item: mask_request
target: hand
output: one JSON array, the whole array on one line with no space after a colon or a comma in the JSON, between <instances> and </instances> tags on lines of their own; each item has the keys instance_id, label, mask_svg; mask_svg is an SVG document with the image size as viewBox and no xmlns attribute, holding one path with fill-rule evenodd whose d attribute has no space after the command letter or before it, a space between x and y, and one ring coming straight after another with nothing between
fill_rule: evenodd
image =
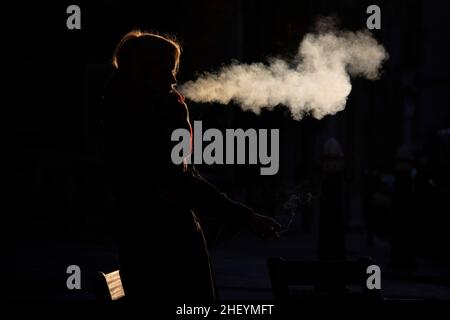
<instances>
[{"instance_id":1,"label":"hand","mask_svg":"<svg viewBox=\"0 0 450 320\"><path fill-rule=\"evenodd\" d=\"M282 226L272 218L255 213L253 213L251 217L249 222L248 229L250 230L263 239L270 239L268 238L279 239L279 232Z\"/></svg>"}]
</instances>

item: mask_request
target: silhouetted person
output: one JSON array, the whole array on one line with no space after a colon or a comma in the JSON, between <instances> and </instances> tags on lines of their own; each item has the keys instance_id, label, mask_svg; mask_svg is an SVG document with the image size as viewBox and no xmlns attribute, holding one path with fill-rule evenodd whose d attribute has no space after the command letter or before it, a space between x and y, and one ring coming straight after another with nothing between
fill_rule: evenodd
<instances>
[{"instance_id":1,"label":"silhouetted person","mask_svg":"<svg viewBox=\"0 0 450 320\"><path fill-rule=\"evenodd\" d=\"M279 225L272 219L255 213L252 209L231 200L201 177L191 165L174 165L171 159L171 151L176 142L171 142L171 133L178 128L186 128L192 132L187 107L182 96L174 89L181 49L177 41L154 34L132 31L123 37L117 46L113 59L115 72L109 83L105 97L107 112L105 124L105 161L111 177L114 195L120 211L120 251L121 275L127 300L146 299L154 292L163 300L184 302L193 301L212 301L216 296L209 256L200 223L193 210L216 217L233 228L248 227L262 237L277 237Z\"/></svg>"},{"instance_id":2,"label":"silhouetted person","mask_svg":"<svg viewBox=\"0 0 450 320\"><path fill-rule=\"evenodd\" d=\"M419 236L414 229L414 222L417 216L418 204L418 195L415 190L415 177L413 174L413 157L412 153L406 145L402 145L397 151L395 171L395 186L393 196L392 231L391 232L391 263L393 267L406 268L411 268L415 266L414 255L414 238Z\"/></svg>"},{"instance_id":3,"label":"silhouetted person","mask_svg":"<svg viewBox=\"0 0 450 320\"><path fill-rule=\"evenodd\" d=\"M377 209L374 202L374 197L375 193L379 191L381 183L379 173L375 170L368 170L368 172L365 172L363 186L363 209L366 222L367 230L367 244L370 248L374 246L374 240L376 232L376 219Z\"/></svg>"},{"instance_id":4,"label":"silhouetted person","mask_svg":"<svg viewBox=\"0 0 450 320\"><path fill-rule=\"evenodd\" d=\"M345 227L344 216L345 212L344 201L344 156L339 142L335 138L330 138L325 142L322 157L322 176L320 202L319 229L318 250L319 260L343 260L346 258L345 235Z\"/></svg>"}]
</instances>

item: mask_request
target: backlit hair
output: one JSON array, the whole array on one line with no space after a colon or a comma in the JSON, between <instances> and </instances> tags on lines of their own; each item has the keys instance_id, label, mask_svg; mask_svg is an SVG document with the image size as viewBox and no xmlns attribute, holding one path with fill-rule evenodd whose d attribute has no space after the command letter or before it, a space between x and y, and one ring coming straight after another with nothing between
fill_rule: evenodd
<instances>
[{"instance_id":1,"label":"backlit hair","mask_svg":"<svg viewBox=\"0 0 450 320\"><path fill-rule=\"evenodd\" d=\"M182 48L179 42L173 37L166 35L160 35L156 33L147 32L139 30L132 30L123 36L117 45L114 52L112 60L113 67L118 70L126 71L130 69L133 64L142 64L148 62L163 63L162 59L168 59L171 55L173 58L174 66L173 71L175 75L178 72Z\"/></svg>"}]
</instances>

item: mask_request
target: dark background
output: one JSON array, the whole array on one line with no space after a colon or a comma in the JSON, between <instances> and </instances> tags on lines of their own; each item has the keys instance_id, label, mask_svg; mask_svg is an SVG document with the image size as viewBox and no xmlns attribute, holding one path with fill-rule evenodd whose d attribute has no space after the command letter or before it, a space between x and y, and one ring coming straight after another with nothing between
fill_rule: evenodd
<instances>
[{"instance_id":1,"label":"dark background","mask_svg":"<svg viewBox=\"0 0 450 320\"><path fill-rule=\"evenodd\" d=\"M260 115L240 111L237 106L201 105L189 103L193 119L204 121L204 127L233 128L280 128L280 170L276 176L259 176L259 166L234 166L200 167L200 171L220 188L263 213L278 218L286 225L287 201L295 194L313 198L295 207L296 217L285 237L276 244L255 241L245 234L235 238L224 232L217 234L219 227L216 223L206 223L216 265L219 288L225 298L271 298L271 292L265 265L266 258L272 255L314 260L317 256L318 231L324 143L332 137L338 141L344 156L342 195L347 258L370 255L388 274L384 293L388 296L450 299L450 237L448 221L450 188L450 75L448 31L449 3L444 1L279 1L131 1L101 1L1 3L1 93L0 123L2 202L2 243L5 256L2 267L10 286L7 294L16 299L95 299L89 277L97 271L109 272L118 268L115 232L117 227L115 205L102 167L102 94L111 71L110 62L114 46L123 34L134 28L176 35L183 45L179 83L195 78L199 72L217 69L233 60L248 62L266 61L269 56L293 57L304 34L312 30L318 17L333 15L341 28L353 30L366 29L367 5L378 4L381 8L382 29L372 32L390 53L381 78L375 82L356 79L345 110L320 121L307 117L300 122L292 120L283 105ZM410 202L395 206L396 168L406 157L411 167ZM65 285L66 267L72 264L78 264L83 272L83 290L70 292ZM81 6L81 30L68 30L66 9L71 3ZM168 230L166 240L170 242L170 226L159 226Z\"/></svg>"}]
</instances>

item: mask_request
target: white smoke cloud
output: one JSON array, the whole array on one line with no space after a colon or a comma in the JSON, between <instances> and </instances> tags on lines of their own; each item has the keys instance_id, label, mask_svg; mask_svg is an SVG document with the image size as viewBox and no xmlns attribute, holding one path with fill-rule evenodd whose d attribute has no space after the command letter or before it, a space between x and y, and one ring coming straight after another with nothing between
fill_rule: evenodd
<instances>
[{"instance_id":1,"label":"white smoke cloud","mask_svg":"<svg viewBox=\"0 0 450 320\"><path fill-rule=\"evenodd\" d=\"M376 80L379 76L382 64L387 58L387 53L383 46L376 41L369 32L363 31L356 32L344 31L328 31L307 34L300 44L298 52L295 58L290 60L272 59L266 64L260 63L246 64L234 63L223 68L217 73L206 73L195 80L184 83L180 88L181 93L194 102L211 102L225 104L232 102L240 105L243 110L250 110L258 114L262 108L270 109L278 105L283 105L288 107L294 119L299 120L307 113L318 119L337 113L345 108L347 98L351 91L350 77L361 76L370 80Z\"/></svg>"}]
</instances>

